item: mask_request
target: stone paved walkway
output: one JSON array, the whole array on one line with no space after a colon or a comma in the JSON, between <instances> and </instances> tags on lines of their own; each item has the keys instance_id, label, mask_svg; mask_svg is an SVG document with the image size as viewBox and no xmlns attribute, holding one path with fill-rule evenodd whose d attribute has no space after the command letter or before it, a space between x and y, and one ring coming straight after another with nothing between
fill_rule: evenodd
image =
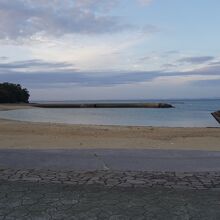
<instances>
[{"instance_id":1,"label":"stone paved walkway","mask_svg":"<svg viewBox=\"0 0 220 220\"><path fill-rule=\"evenodd\" d=\"M41 220L45 219L58 220L64 219L69 220L155 220L220 220L220 192L216 192L208 190L185 190L137 188L133 189L125 187L110 188L99 186L77 186L62 184L23 182L0 181L0 219L5 220Z\"/></svg>"},{"instance_id":2,"label":"stone paved walkway","mask_svg":"<svg viewBox=\"0 0 220 220\"><path fill-rule=\"evenodd\" d=\"M156 220L220 220L220 172L188 173L162 172L143 172L101 171L87 172L65 171L39 170L30 169L25 170L5 169L0 169L0 219L9 220L13 219L24 220L60 219L89 220L103 220L107 219L112 220L145 220L143 219Z\"/></svg>"},{"instance_id":3,"label":"stone paved walkway","mask_svg":"<svg viewBox=\"0 0 220 220\"><path fill-rule=\"evenodd\" d=\"M186 173L164 172L131 171L126 172L118 171L95 171L91 172L63 171L42 170L26 169L28 170L2 169L0 169L0 180L13 181L20 181L43 183L56 183L72 185L79 186L83 185L90 186L88 185L104 186L109 188L120 187L126 187L135 188L139 187L146 188L156 188L160 187L170 189L205 189L220 190L220 172L204 172Z\"/></svg>"}]
</instances>

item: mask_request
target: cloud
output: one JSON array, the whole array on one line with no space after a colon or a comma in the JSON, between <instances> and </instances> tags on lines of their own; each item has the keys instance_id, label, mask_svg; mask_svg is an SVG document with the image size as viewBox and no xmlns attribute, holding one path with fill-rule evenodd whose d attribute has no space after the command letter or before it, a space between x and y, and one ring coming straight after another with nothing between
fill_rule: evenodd
<instances>
[{"instance_id":1,"label":"cloud","mask_svg":"<svg viewBox=\"0 0 220 220\"><path fill-rule=\"evenodd\" d=\"M169 51L165 51L164 54L165 55L175 55L180 53L180 51L176 50L167 50Z\"/></svg>"},{"instance_id":2,"label":"cloud","mask_svg":"<svg viewBox=\"0 0 220 220\"><path fill-rule=\"evenodd\" d=\"M82 72L75 70L47 70L39 72L40 71L31 71L31 73L27 73L26 71L18 71L10 69L6 72L0 70L1 81L7 81L17 83L41 86L46 84L52 86L64 85L68 86L70 84L81 86L97 87L102 86L112 86L119 85L136 83L150 81L157 77L163 75L163 73L155 72L113 72L115 71L109 72L103 72L103 75L98 75L94 72Z\"/></svg>"},{"instance_id":3,"label":"cloud","mask_svg":"<svg viewBox=\"0 0 220 220\"><path fill-rule=\"evenodd\" d=\"M220 61L217 61L209 63L209 65L220 65Z\"/></svg>"},{"instance_id":4,"label":"cloud","mask_svg":"<svg viewBox=\"0 0 220 220\"><path fill-rule=\"evenodd\" d=\"M195 86L210 87L214 87L212 86L216 87L219 87L220 83L220 79L212 79L214 80L210 79L212 80L201 80L193 81L191 84Z\"/></svg>"},{"instance_id":5,"label":"cloud","mask_svg":"<svg viewBox=\"0 0 220 220\"><path fill-rule=\"evenodd\" d=\"M0 39L6 39L15 40L19 38L27 38L38 34L42 35L43 34L55 36L62 36L66 34L98 34L122 31L132 26L122 23L119 17L110 16L107 12L101 13L104 9L106 10L114 6L115 1L99 0L64 0L60 1L54 0L45 0L47 1L39 0L38 1L32 0L15 0L11 1L5 0L0 0Z\"/></svg>"},{"instance_id":6,"label":"cloud","mask_svg":"<svg viewBox=\"0 0 220 220\"><path fill-rule=\"evenodd\" d=\"M47 62L37 59L32 60L20 61L4 63L0 63L0 70L3 69L24 69L41 68L58 68L62 68L73 67L73 65L69 63L63 62Z\"/></svg>"},{"instance_id":7,"label":"cloud","mask_svg":"<svg viewBox=\"0 0 220 220\"><path fill-rule=\"evenodd\" d=\"M28 61L7 63L0 65L0 73L1 81L6 81L28 85L31 87L36 86L34 87L45 85L59 87L59 85L72 85L88 87L105 87L118 85L133 84L147 82L151 82L157 79L165 79L169 80L170 77L182 78L185 77L187 82L191 80L195 80L199 78L205 79L220 78L220 66L213 66L200 69L192 71L184 72L173 71L167 72L161 70L155 71L118 71L120 72L112 71L103 71L102 74L97 74L96 72L88 71L83 72L72 68L67 68L72 66L67 63L50 63L37 61ZM36 66L45 67L49 67L42 70L37 71L35 70ZM33 69L29 68L32 67Z\"/></svg>"},{"instance_id":8,"label":"cloud","mask_svg":"<svg viewBox=\"0 0 220 220\"><path fill-rule=\"evenodd\" d=\"M119 0L110 0L112 1L106 0L75 0L75 2L74 2L76 7L82 9L82 8L88 10L88 9L92 10L105 11L105 12L110 10L116 6L118 4Z\"/></svg>"},{"instance_id":9,"label":"cloud","mask_svg":"<svg viewBox=\"0 0 220 220\"><path fill-rule=\"evenodd\" d=\"M178 60L178 62L183 63L197 64L201 64L205 63L209 61L211 61L215 59L215 57L211 56L200 56L198 57L186 57Z\"/></svg>"},{"instance_id":10,"label":"cloud","mask_svg":"<svg viewBox=\"0 0 220 220\"><path fill-rule=\"evenodd\" d=\"M190 72L194 72L197 76L198 74L203 75L220 75L220 65L217 65L213 66L207 66Z\"/></svg>"},{"instance_id":11,"label":"cloud","mask_svg":"<svg viewBox=\"0 0 220 220\"><path fill-rule=\"evenodd\" d=\"M164 64L160 67L168 69L172 68L176 68L178 66L174 64L166 63L168 64Z\"/></svg>"},{"instance_id":12,"label":"cloud","mask_svg":"<svg viewBox=\"0 0 220 220\"><path fill-rule=\"evenodd\" d=\"M3 61L8 59L9 58L5 56L1 56L0 59L0 60L4 60Z\"/></svg>"}]
</instances>

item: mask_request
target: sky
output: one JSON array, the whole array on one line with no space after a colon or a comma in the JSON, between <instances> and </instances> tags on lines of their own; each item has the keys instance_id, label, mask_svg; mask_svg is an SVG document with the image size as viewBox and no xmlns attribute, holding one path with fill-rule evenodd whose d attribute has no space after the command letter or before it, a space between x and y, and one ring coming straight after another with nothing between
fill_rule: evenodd
<instances>
[{"instance_id":1,"label":"sky","mask_svg":"<svg viewBox=\"0 0 220 220\"><path fill-rule=\"evenodd\" d=\"M166 99L189 98L220 98L220 30L219 26L220 20L220 0L214 0L36 0L0 0L0 82L7 82L18 83L30 90L31 100L64 100L129 99Z\"/></svg>"}]
</instances>

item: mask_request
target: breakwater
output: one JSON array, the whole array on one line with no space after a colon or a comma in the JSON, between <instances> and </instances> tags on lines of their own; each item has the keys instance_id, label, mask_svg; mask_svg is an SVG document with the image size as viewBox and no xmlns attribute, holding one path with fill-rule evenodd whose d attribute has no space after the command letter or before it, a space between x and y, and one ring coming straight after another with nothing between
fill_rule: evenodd
<instances>
[{"instance_id":1,"label":"breakwater","mask_svg":"<svg viewBox=\"0 0 220 220\"><path fill-rule=\"evenodd\" d=\"M215 119L220 123L220 111L216 111L218 112L213 112L212 114Z\"/></svg>"},{"instance_id":2,"label":"breakwater","mask_svg":"<svg viewBox=\"0 0 220 220\"><path fill-rule=\"evenodd\" d=\"M63 104L56 103L52 104L33 104L31 105L35 107L48 108L173 108L173 106L169 104L165 103L93 103L67 104Z\"/></svg>"}]
</instances>

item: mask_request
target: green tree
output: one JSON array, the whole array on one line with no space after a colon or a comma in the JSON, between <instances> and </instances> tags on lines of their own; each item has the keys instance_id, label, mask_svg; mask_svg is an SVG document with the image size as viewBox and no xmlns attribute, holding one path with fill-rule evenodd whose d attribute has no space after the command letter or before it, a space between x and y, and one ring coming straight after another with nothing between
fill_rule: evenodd
<instances>
[{"instance_id":1,"label":"green tree","mask_svg":"<svg viewBox=\"0 0 220 220\"><path fill-rule=\"evenodd\" d=\"M0 83L0 103L26 103L30 102L28 101L30 96L28 91L26 88L22 88L20 84L15 84L6 82L4 83Z\"/></svg>"}]
</instances>

